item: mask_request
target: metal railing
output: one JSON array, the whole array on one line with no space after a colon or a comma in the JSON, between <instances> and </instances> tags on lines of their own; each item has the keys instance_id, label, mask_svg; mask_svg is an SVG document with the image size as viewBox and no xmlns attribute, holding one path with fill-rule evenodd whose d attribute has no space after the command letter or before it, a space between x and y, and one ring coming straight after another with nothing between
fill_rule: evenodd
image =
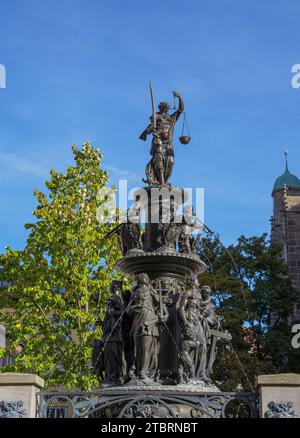
<instances>
[{"instance_id":1,"label":"metal railing","mask_svg":"<svg viewBox=\"0 0 300 438\"><path fill-rule=\"evenodd\" d=\"M254 418L259 416L258 403L258 397L256 393L236 392L206 392L176 391L176 387L172 390L159 389L155 390L144 389L134 390L127 388L116 388L102 389L90 392L41 392L37 394L38 400L38 417L43 418L85 418L89 417L106 418L201 418L205 417L218 418Z\"/></svg>"}]
</instances>

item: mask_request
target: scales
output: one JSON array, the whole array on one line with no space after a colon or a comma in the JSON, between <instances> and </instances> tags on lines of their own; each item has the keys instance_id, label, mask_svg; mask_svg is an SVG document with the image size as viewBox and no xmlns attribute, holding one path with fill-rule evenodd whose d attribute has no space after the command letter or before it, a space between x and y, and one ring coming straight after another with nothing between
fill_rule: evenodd
<instances>
[{"instance_id":1,"label":"scales","mask_svg":"<svg viewBox=\"0 0 300 438\"><path fill-rule=\"evenodd\" d=\"M184 111L183 120L181 136L179 138L180 143L184 145L186 145L190 142L191 138L187 121L186 117L186 113ZM185 133L186 130L187 136Z\"/></svg>"},{"instance_id":2,"label":"scales","mask_svg":"<svg viewBox=\"0 0 300 438\"><path fill-rule=\"evenodd\" d=\"M179 138L180 143L184 145L186 145L190 142L191 138L187 121L186 114L184 111L183 115L183 119L181 136ZM173 109L176 110L177 110L176 106L175 95L174 98L174 102Z\"/></svg>"}]
</instances>

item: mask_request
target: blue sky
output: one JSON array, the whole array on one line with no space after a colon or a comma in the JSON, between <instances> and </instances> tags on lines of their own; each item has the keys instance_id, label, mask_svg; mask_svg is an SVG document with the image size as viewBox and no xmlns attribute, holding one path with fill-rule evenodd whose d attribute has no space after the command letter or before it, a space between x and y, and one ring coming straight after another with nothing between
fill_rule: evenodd
<instances>
[{"instance_id":1,"label":"blue sky","mask_svg":"<svg viewBox=\"0 0 300 438\"><path fill-rule=\"evenodd\" d=\"M291 66L300 62L300 4L298 0L206 1L163 1L41 0L0 0L0 61L7 69L7 89L0 89L0 251L6 244L20 249L27 239L23 224L30 221L35 202L32 192L34 188L43 189L51 167L61 171L72 162L71 144L89 140L105 152L104 166L110 170L112 181L128 176L131 185L139 185L149 154L149 146L137 138L146 125L151 111L148 84L152 79L156 101L172 99L171 90L179 90L184 96L192 140L187 147L175 141L176 162L172 182L179 187L205 187L205 219L209 227L219 232L225 244L232 243L240 234L255 235L269 230L269 221L272 211L271 192L274 181L284 170L283 148L288 145L290 170L299 176L300 138L300 89L291 88Z\"/></svg>"}]
</instances>

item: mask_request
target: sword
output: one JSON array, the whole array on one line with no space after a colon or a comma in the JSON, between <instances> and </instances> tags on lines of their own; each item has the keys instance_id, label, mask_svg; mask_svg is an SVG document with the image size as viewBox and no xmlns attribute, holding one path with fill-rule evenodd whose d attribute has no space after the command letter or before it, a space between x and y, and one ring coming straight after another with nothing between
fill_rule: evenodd
<instances>
[{"instance_id":1,"label":"sword","mask_svg":"<svg viewBox=\"0 0 300 438\"><path fill-rule=\"evenodd\" d=\"M155 106L153 92L152 87L152 83L150 80L150 92L152 108L152 118L153 128L156 129L156 117Z\"/></svg>"}]
</instances>

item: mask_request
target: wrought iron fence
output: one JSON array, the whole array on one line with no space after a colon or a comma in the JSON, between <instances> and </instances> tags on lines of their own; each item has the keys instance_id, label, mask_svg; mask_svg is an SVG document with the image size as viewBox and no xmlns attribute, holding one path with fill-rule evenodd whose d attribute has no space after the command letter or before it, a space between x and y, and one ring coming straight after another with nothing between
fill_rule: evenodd
<instances>
[{"instance_id":1,"label":"wrought iron fence","mask_svg":"<svg viewBox=\"0 0 300 438\"><path fill-rule=\"evenodd\" d=\"M106 418L210 418L254 418L259 416L258 405L258 397L256 393L232 392L199 393L171 391L153 391L147 390L133 391L128 388L127 390L100 390L92 392L38 392L38 416L44 418L85 418L89 417Z\"/></svg>"}]
</instances>

